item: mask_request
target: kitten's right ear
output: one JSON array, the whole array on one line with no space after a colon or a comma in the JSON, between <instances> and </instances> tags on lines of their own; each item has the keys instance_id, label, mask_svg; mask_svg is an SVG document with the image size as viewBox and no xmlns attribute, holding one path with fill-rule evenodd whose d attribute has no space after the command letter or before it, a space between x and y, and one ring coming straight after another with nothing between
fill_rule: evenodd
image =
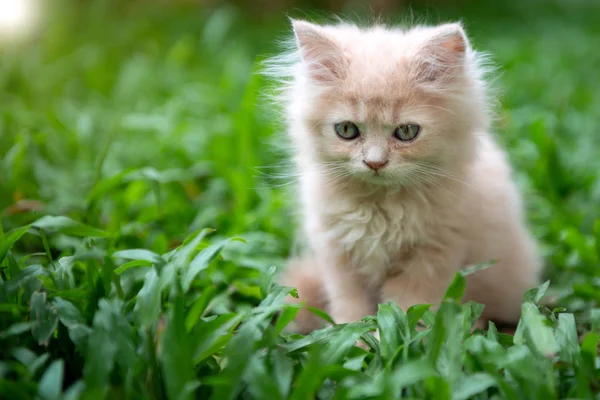
<instances>
[{"instance_id":1,"label":"kitten's right ear","mask_svg":"<svg viewBox=\"0 0 600 400\"><path fill-rule=\"evenodd\" d=\"M342 78L344 73L347 62L342 51L338 45L327 33L322 27L302 20L291 20L298 48L300 51L303 60L307 65L310 77L316 81L323 84L331 83Z\"/></svg>"}]
</instances>

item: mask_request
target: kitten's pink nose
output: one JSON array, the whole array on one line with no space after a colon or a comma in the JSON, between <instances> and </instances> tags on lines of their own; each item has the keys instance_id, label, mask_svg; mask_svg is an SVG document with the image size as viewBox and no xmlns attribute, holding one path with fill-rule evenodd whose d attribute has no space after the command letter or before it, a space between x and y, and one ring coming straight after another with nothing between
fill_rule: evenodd
<instances>
[{"instance_id":1,"label":"kitten's pink nose","mask_svg":"<svg viewBox=\"0 0 600 400\"><path fill-rule=\"evenodd\" d=\"M384 161L362 161L371 169L375 171L377 171L382 168L386 166L388 164L388 160Z\"/></svg>"}]
</instances>

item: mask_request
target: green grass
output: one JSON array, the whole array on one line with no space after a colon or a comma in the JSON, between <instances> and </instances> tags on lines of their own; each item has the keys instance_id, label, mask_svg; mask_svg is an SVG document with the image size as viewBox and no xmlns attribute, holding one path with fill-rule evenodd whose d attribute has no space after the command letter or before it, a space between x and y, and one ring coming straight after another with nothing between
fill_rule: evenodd
<instances>
[{"instance_id":1,"label":"green grass","mask_svg":"<svg viewBox=\"0 0 600 400\"><path fill-rule=\"evenodd\" d=\"M498 138L508 149L526 198L530 223L543 251L550 288L533 289L524 300L523 316L514 335L500 333L492 324L487 332L468 333L481 306L459 304L464 277L456 279L437 315L420 305L404 313L392 304L381 305L377 315L356 323L330 327L304 337L281 332L298 310L282 302L289 290L274 284L274 272L284 265L295 228L290 221L294 211L282 181L260 172L260 167L282 164L284 155L270 149L280 125L260 95L268 85L256 74L258 62L273 51L288 22L281 15L259 23L248 20L242 11L227 7L201 11L170 6L134 8L115 1L96 1L83 5L65 0L47 9L46 21L37 38L3 47L0 65L0 289L0 399L102 398L325 399L392 398L479 399L600 398L600 361L597 350L600 325L600 101L599 4L537 1L496 5L474 2L458 7L414 9L432 21L463 18L476 47L490 51L499 67L497 82L501 103L497 125ZM552 309L538 304L544 292L554 299ZM380 344L368 333L377 326L382 334ZM369 351L354 346L359 337L369 345ZM415 322L422 318L427 326L417 331Z\"/></svg>"}]
</instances>

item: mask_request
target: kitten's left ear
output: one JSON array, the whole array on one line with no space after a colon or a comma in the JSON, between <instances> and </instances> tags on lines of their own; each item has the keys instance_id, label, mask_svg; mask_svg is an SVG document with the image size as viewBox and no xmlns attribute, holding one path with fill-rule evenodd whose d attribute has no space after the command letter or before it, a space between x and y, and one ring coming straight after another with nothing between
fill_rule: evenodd
<instances>
[{"instance_id":1,"label":"kitten's left ear","mask_svg":"<svg viewBox=\"0 0 600 400\"><path fill-rule=\"evenodd\" d=\"M464 55L469 45L467 37L461 24L459 23L450 23L441 25L434 30L430 44L437 45L439 50L444 50L449 52L449 55L462 58Z\"/></svg>"},{"instance_id":2,"label":"kitten's left ear","mask_svg":"<svg viewBox=\"0 0 600 400\"><path fill-rule=\"evenodd\" d=\"M423 80L429 81L433 81L450 78L464 66L467 51L469 47L469 43L461 24L457 23L450 23L441 25L433 29L430 35L423 45L421 52L422 60L420 75Z\"/></svg>"},{"instance_id":3,"label":"kitten's left ear","mask_svg":"<svg viewBox=\"0 0 600 400\"><path fill-rule=\"evenodd\" d=\"M343 77L346 64L346 60L339 46L323 27L301 20L291 20L297 44L302 56L303 60L307 65L310 77L319 82L324 84L331 83Z\"/></svg>"}]
</instances>

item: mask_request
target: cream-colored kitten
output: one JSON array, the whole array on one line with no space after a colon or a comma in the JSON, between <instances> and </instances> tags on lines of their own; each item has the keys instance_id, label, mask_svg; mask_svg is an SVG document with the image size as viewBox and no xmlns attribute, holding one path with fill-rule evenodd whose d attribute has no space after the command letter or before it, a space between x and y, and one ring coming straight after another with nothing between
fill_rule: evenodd
<instances>
[{"instance_id":1,"label":"cream-colored kitten","mask_svg":"<svg viewBox=\"0 0 600 400\"><path fill-rule=\"evenodd\" d=\"M461 25L453 24L404 30L377 26L365 29L348 24L321 26L302 21L293 21L297 50L279 59L289 61L272 69L283 81L289 132L295 146L295 159L300 176L300 198L303 214L303 226L311 253L291 262L283 280L285 284L298 288L300 301L326 309L337 323L355 321L375 312L377 303L393 301L405 310L413 304L438 304L456 272L469 265L496 260L496 265L468 276L466 298L485 304L484 318L509 322L518 319L524 291L538 284L540 269L534 242L525 227L520 195L511 178L511 170L505 156L489 133L488 101L480 58L470 46ZM296 329L305 332L318 327L318 320L305 311L296 320Z\"/></svg>"}]
</instances>

